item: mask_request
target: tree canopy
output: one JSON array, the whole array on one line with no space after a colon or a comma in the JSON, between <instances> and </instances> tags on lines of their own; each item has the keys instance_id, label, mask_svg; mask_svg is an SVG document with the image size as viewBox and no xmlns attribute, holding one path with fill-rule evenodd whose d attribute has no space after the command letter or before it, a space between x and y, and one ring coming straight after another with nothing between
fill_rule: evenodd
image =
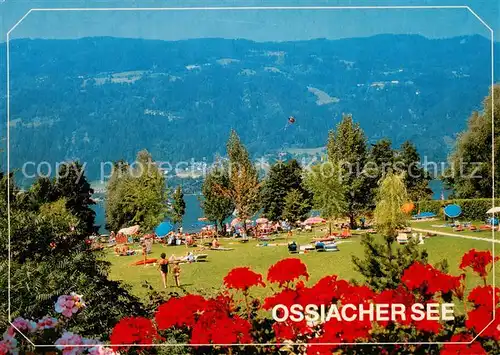
<instances>
[{"instance_id":1,"label":"tree canopy","mask_svg":"<svg viewBox=\"0 0 500 355\"><path fill-rule=\"evenodd\" d=\"M227 151L229 159L229 186L225 187L220 185L217 185L218 193L225 197L229 198L234 204L237 215L243 222L246 229L246 220L254 215L259 210L259 201L260 185L257 170L250 160L247 150L240 140L236 132L232 129L227 145Z\"/></svg>"},{"instance_id":2,"label":"tree canopy","mask_svg":"<svg viewBox=\"0 0 500 355\"><path fill-rule=\"evenodd\" d=\"M328 160L337 166L340 178L344 187L344 200L346 204L346 213L349 218L352 227L356 226L356 217L365 210L367 209L371 202L370 183L364 173L365 166L368 154L366 137L359 124L354 122L351 115L344 115L341 121L337 126L335 130L330 131L328 138L327 147Z\"/></svg>"},{"instance_id":3,"label":"tree canopy","mask_svg":"<svg viewBox=\"0 0 500 355\"><path fill-rule=\"evenodd\" d=\"M413 238L409 239L408 243L401 248L394 248L398 228L406 227L408 217L402 210L402 206L408 198L402 175L397 175L389 171L381 183L379 188L374 216L377 230L384 237L384 242L380 242L370 235L365 235L361 241L364 247L364 260L353 255L353 262L356 268L366 279L369 285L379 291L396 288L400 282L401 276L405 269L415 261L427 262L427 251L418 249L418 241Z\"/></svg>"},{"instance_id":4,"label":"tree canopy","mask_svg":"<svg viewBox=\"0 0 500 355\"><path fill-rule=\"evenodd\" d=\"M171 217L173 222L177 224L181 224L185 213L186 208L186 204L184 198L184 196L181 185L178 185L175 190L172 197L172 202Z\"/></svg>"},{"instance_id":5,"label":"tree canopy","mask_svg":"<svg viewBox=\"0 0 500 355\"><path fill-rule=\"evenodd\" d=\"M121 228L137 224L140 225L142 230L148 232L153 230L168 215L167 200L167 189L164 176L155 164L149 152L142 151L137 154L137 158L135 163L130 165L122 162L117 162L110 178L106 194L106 217L107 223L110 229L115 231Z\"/></svg>"},{"instance_id":6,"label":"tree canopy","mask_svg":"<svg viewBox=\"0 0 500 355\"><path fill-rule=\"evenodd\" d=\"M467 129L458 136L454 150L450 155L448 160L449 166L447 170L444 174L443 179L448 187L452 188L454 197L461 198L486 198L492 196L493 170L494 165L497 172L500 167L500 160L496 159L492 162L492 152L497 158L500 153L500 141L496 138L494 147L492 144L492 132L497 137L500 135L500 86L496 85L490 90L490 94L484 98L481 112L474 111L468 120ZM496 193L500 192L500 185L497 180L498 174L495 180ZM492 115L493 117L495 132L492 131ZM494 102L492 102L492 92L494 91Z\"/></svg>"},{"instance_id":7,"label":"tree canopy","mask_svg":"<svg viewBox=\"0 0 500 355\"><path fill-rule=\"evenodd\" d=\"M348 206L345 200L345 187L339 177L339 172L332 163L328 162L313 166L306 176L305 182L307 187L313 196L313 204L314 208L320 211L323 217L327 218L330 222L330 230L331 228L331 222L334 218L342 216L346 211Z\"/></svg>"},{"instance_id":8,"label":"tree canopy","mask_svg":"<svg viewBox=\"0 0 500 355\"><path fill-rule=\"evenodd\" d=\"M218 227L223 228L225 220L231 215L235 208L232 200L220 192L218 188L220 186L223 190L228 190L230 186L230 180L227 166L221 166L220 163L215 165L213 169L209 171L204 180L202 187L202 191L203 197L200 201L202 209L203 209L205 218L214 223Z\"/></svg>"},{"instance_id":9,"label":"tree canopy","mask_svg":"<svg viewBox=\"0 0 500 355\"><path fill-rule=\"evenodd\" d=\"M284 215L286 203L286 197L294 190L293 197L301 201L301 206L299 215L303 215L308 213L311 207L311 195L304 185L303 180L303 171L299 163L294 159L284 162L279 161L272 165L265 180L264 180L261 192L261 204L263 208L263 215L269 219L275 221L287 219Z\"/></svg>"}]
</instances>

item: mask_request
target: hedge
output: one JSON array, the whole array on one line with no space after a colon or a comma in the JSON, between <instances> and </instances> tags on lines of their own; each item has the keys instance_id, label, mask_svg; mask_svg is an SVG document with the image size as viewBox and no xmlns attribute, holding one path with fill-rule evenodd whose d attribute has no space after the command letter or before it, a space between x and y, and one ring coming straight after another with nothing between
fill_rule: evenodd
<instances>
[{"instance_id":1,"label":"hedge","mask_svg":"<svg viewBox=\"0 0 500 355\"><path fill-rule=\"evenodd\" d=\"M440 218L444 218L443 207L449 204L456 204L460 206L462 210L462 214L459 218L470 220L486 220L487 216L486 211L492 207L492 199L486 198L482 198L480 199L463 199L439 200L423 200L415 203L416 209L415 207L416 212L431 212L436 213Z\"/></svg>"}]
</instances>

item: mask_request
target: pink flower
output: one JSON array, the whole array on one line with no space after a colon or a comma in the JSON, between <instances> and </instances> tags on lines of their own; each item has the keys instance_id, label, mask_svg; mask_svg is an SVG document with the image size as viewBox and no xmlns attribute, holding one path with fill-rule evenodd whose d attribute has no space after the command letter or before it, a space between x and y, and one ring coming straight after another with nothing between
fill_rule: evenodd
<instances>
[{"instance_id":1,"label":"pink flower","mask_svg":"<svg viewBox=\"0 0 500 355\"><path fill-rule=\"evenodd\" d=\"M58 321L56 318L55 318L47 316L44 317L38 321L36 326L38 330L50 329L54 328L57 325Z\"/></svg>"},{"instance_id":2,"label":"pink flower","mask_svg":"<svg viewBox=\"0 0 500 355\"><path fill-rule=\"evenodd\" d=\"M17 355L19 352L17 348L17 340L12 337L7 335L8 334L4 334L4 338L0 343L0 354L10 354Z\"/></svg>"},{"instance_id":3,"label":"pink flower","mask_svg":"<svg viewBox=\"0 0 500 355\"><path fill-rule=\"evenodd\" d=\"M118 353L108 347L106 347L99 345L100 346L95 346L91 348L88 350L88 354L93 355L118 355Z\"/></svg>"},{"instance_id":4,"label":"pink flower","mask_svg":"<svg viewBox=\"0 0 500 355\"><path fill-rule=\"evenodd\" d=\"M59 297L55 305L55 311L69 318L74 314L85 307L85 303L83 301L82 296L75 293L71 293L70 295L63 295Z\"/></svg>"},{"instance_id":5,"label":"pink flower","mask_svg":"<svg viewBox=\"0 0 500 355\"><path fill-rule=\"evenodd\" d=\"M13 320L12 325L7 329L7 333L9 337L14 337L16 333L16 329L21 332L32 332L36 330L36 323L32 321L30 321L20 317L17 318Z\"/></svg>"},{"instance_id":6,"label":"pink flower","mask_svg":"<svg viewBox=\"0 0 500 355\"><path fill-rule=\"evenodd\" d=\"M80 336L76 334L69 332L64 332L62 337L56 340L55 344L57 349L61 350L63 355L75 355L83 353L85 349L84 347L81 347L81 345L84 345L84 339Z\"/></svg>"}]
</instances>

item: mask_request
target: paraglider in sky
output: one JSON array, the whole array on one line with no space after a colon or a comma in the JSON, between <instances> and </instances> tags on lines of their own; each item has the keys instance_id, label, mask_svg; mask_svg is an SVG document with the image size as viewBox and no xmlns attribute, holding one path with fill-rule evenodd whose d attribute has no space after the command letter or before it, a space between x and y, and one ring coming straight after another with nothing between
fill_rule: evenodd
<instances>
[{"instance_id":1,"label":"paraglider in sky","mask_svg":"<svg viewBox=\"0 0 500 355\"><path fill-rule=\"evenodd\" d=\"M289 116L286 124L284 128L282 129L285 130L290 126L293 125L296 121L295 117L293 116Z\"/></svg>"}]
</instances>

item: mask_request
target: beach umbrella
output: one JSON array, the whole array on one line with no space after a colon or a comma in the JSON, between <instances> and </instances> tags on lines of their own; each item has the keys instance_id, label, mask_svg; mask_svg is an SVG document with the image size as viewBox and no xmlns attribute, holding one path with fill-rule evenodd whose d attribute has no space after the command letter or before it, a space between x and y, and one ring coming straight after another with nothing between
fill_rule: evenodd
<instances>
[{"instance_id":1,"label":"beach umbrella","mask_svg":"<svg viewBox=\"0 0 500 355\"><path fill-rule=\"evenodd\" d=\"M256 221L257 224L265 224L269 222L270 221L266 218L261 217L263 218L258 218Z\"/></svg>"},{"instance_id":2,"label":"beach umbrella","mask_svg":"<svg viewBox=\"0 0 500 355\"><path fill-rule=\"evenodd\" d=\"M489 214L500 213L500 207L494 207L490 209L485 213Z\"/></svg>"},{"instance_id":3,"label":"beach umbrella","mask_svg":"<svg viewBox=\"0 0 500 355\"><path fill-rule=\"evenodd\" d=\"M231 226L234 227L240 224L241 224L241 220L238 218L234 218L231 222Z\"/></svg>"},{"instance_id":4,"label":"beach umbrella","mask_svg":"<svg viewBox=\"0 0 500 355\"><path fill-rule=\"evenodd\" d=\"M139 230L140 226L139 225L135 225L130 227L120 229L117 234L132 235L136 234Z\"/></svg>"},{"instance_id":5,"label":"beach umbrella","mask_svg":"<svg viewBox=\"0 0 500 355\"><path fill-rule=\"evenodd\" d=\"M170 222L166 221L165 221L161 223L155 228L155 234L159 237L163 237L165 236L173 230L173 226Z\"/></svg>"},{"instance_id":6,"label":"beach umbrella","mask_svg":"<svg viewBox=\"0 0 500 355\"><path fill-rule=\"evenodd\" d=\"M326 220L320 217L311 217L307 219L306 219L304 223L304 224L309 225L324 223L326 222Z\"/></svg>"},{"instance_id":7,"label":"beach umbrella","mask_svg":"<svg viewBox=\"0 0 500 355\"><path fill-rule=\"evenodd\" d=\"M444 209L444 213L447 217L452 218L456 218L461 215L462 212L461 207L455 204L449 204L451 205L447 205Z\"/></svg>"}]
</instances>

